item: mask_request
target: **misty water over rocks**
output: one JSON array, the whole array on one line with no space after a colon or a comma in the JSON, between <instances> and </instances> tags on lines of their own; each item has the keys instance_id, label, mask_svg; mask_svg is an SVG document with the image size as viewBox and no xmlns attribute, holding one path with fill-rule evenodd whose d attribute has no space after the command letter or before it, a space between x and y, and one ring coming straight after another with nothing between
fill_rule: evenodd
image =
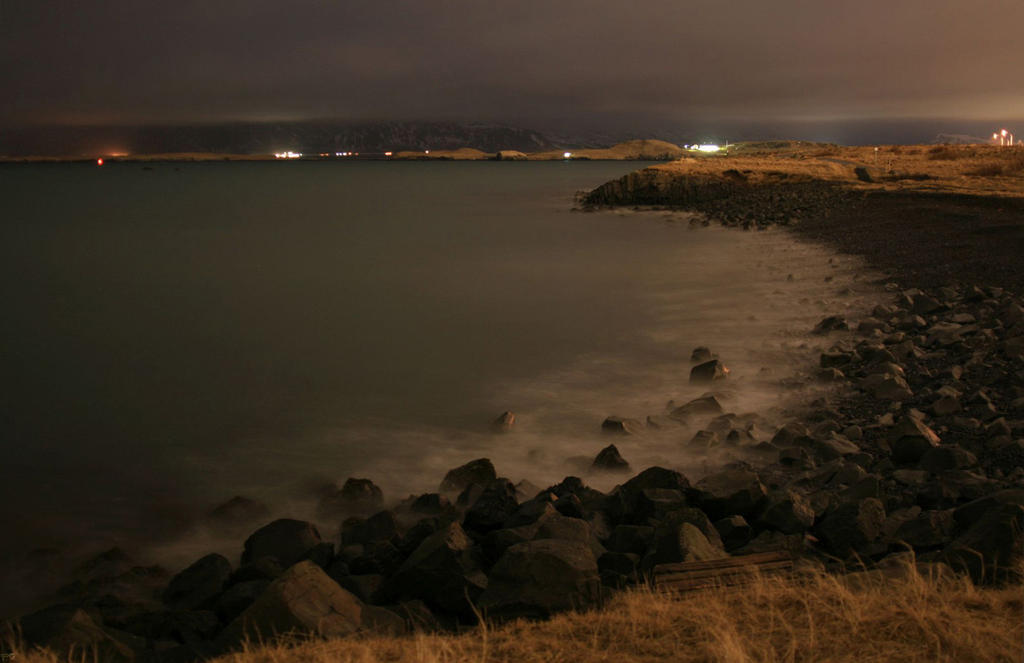
<instances>
[{"instance_id":1,"label":"misty water over rocks","mask_svg":"<svg viewBox=\"0 0 1024 663\"><path fill-rule=\"evenodd\" d=\"M369 477L383 489L385 505L432 490L450 468L479 457L491 458L500 476L544 487L576 474L601 491L622 482L622 474L593 472L589 464L612 441L635 472L653 464L679 469L695 481L718 464L754 453L736 447L706 456L686 446L711 417L697 417L683 425L656 426L674 408L713 390L726 412L756 413L768 437L787 409L812 400L805 380L828 340L807 334L824 314L870 311L881 292L855 259L838 257L775 230L751 232L693 226L687 214L660 212L569 213L571 194L635 167L627 164L486 164L363 164L350 168L271 164L160 166L153 173L128 164L106 173L65 166L5 171L3 183L13 213L4 228L5 298L14 312L4 359L15 378L8 387L11 440L21 451L4 472L5 521L15 523L4 552L11 559L40 546L63 558L118 545L136 550L139 558L177 569L214 549L234 560L247 530L230 531L201 515L237 493L269 504L253 521L282 516L317 520L316 505L326 489L351 477ZM731 370L726 382L690 385L691 352L705 345ZM642 431L612 437L600 426L607 416L638 420ZM495 433L490 422L506 409L516 413L510 432ZM68 192L61 200L45 198L54 186Z\"/></svg>"}]
</instances>

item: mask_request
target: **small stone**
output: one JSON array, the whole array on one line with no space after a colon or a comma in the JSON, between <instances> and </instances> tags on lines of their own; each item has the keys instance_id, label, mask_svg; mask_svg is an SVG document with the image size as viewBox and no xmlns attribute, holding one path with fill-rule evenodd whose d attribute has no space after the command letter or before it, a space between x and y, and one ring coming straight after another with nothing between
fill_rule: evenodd
<instances>
[{"instance_id":1,"label":"small stone","mask_svg":"<svg viewBox=\"0 0 1024 663\"><path fill-rule=\"evenodd\" d=\"M513 428L516 419L515 414L510 411L505 411L492 422L491 427L495 432L509 432Z\"/></svg>"},{"instance_id":2,"label":"small stone","mask_svg":"<svg viewBox=\"0 0 1024 663\"><path fill-rule=\"evenodd\" d=\"M630 464L623 458L615 445L609 445L599 452L592 465L594 469L617 472L626 472L630 471Z\"/></svg>"},{"instance_id":3,"label":"small stone","mask_svg":"<svg viewBox=\"0 0 1024 663\"><path fill-rule=\"evenodd\" d=\"M644 429L643 423L635 419L612 416L606 418L602 423L601 428L603 432L608 433L629 435L641 433Z\"/></svg>"},{"instance_id":4,"label":"small stone","mask_svg":"<svg viewBox=\"0 0 1024 663\"><path fill-rule=\"evenodd\" d=\"M695 366L691 369L689 380L690 384L704 384L727 378L729 373L729 369L717 359L714 359Z\"/></svg>"},{"instance_id":5,"label":"small stone","mask_svg":"<svg viewBox=\"0 0 1024 663\"><path fill-rule=\"evenodd\" d=\"M833 331L849 330L849 326L844 317L836 315L827 317L823 319L812 330L812 334L823 335Z\"/></svg>"}]
</instances>

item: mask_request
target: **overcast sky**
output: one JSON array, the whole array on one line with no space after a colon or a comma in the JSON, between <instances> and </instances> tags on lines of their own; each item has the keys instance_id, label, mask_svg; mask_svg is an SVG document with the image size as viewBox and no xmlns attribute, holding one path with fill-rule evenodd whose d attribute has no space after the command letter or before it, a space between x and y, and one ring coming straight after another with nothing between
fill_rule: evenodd
<instances>
[{"instance_id":1,"label":"overcast sky","mask_svg":"<svg viewBox=\"0 0 1024 663\"><path fill-rule=\"evenodd\" d=\"M127 123L330 118L349 119L461 119L501 121L525 125L581 117L689 119L810 120L928 117L978 119L1024 117L1024 0L659 0L638 2L585 0L446 1L164 0L0 0L0 126L40 123Z\"/></svg>"}]
</instances>

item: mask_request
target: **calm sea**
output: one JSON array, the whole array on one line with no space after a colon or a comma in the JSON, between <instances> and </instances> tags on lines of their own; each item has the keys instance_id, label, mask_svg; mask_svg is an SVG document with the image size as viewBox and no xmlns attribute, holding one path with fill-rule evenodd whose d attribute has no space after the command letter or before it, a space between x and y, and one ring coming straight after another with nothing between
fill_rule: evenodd
<instances>
[{"instance_id":1,"label":"calm sea","mask_svg":"<svg viewBox=\"0 0 1024 663\"><path fill-rule=\"evenodd\" d=\"M573 195L644 165L624 162L258 163L12 165L0 167L0 300L3 304L0 499L7 548L70 545L85 538L98 547L173 531L191 514L240 493L265 499L281 511L306 509L313 485L354 475L374 478L392 499L435 488L446 468L489 455L501 474L542 484L582 470L574 456L591 457L607 442L598 429L607 414L642 418L701 392L687 384L689 351L696 345L711 345L733 369L732 407L739 411L775 406L771 379L808 360L805 332L825 312L857 305L855 267L782 234L691 227L683 214L571 211ZM683 432L619 440L625 458L639 467L655 462L687 467ZM519 415L515 433L494 437L487 424L507 408ZM597 477L592 482L607 489L614 481Z\"/></svg>"}]
</instances>

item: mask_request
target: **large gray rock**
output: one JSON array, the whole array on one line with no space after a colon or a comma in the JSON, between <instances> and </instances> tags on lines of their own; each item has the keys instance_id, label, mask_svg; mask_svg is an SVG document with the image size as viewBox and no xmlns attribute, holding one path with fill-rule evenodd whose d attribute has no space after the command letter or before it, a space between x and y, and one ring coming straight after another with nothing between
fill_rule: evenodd
<instances>
[{"instance_id":1,"label":"large gray rock","mask_svg":"<svg viewBox=\"0 0 1024 663\"><path fill-rule=\"evenodd\" d=\"M595 535L589 522L578 518L567 517L557 513L547 515L537 522L538 526L532 540L554 539L571 541L575 541L587 545L597 558L606 551Z\"/></svg>"},{"instance_id":2,"label":"large gray rock","mask_svg":"<svg viewBox=\"0 0 1024 663\"><path fill-rule=\"evenodd\" d=\"M842 504L815 526L815 532L834 554L840 557L846 557L859 548L877 539L882 532L886 517L884 506L878 499L868 498L852 502Z\"/></svg>"},{"instance_id":3,"label":"large gray rock","mask_svg":"<svg viewBox=\"0 0 1024 663\"><path fill-rule=\"evenodd\" d=\"M919 462L926 452L930 449L939 446L940 439L936 433L914 416L904 415L890 433L890 443L893 461L900 464L910 464Z\"/></svg>"},{"instance_id":4,"label":"large gray rock","mask_svg":"<svg viewBox=\"0 0 1024 663\"><path fill-rule=\"evenodd\" d=\"M659 467L652 467L645 470L614 490L607 501L608 514L616 524L621 522L643 524L649 514L642 506L648 498L643 492L650 489L672 490L684 495L691 491L689 481L679 472Z\"/></svg>"},{"instance_id":5,"label":"large gray rock","mask_svg":"<svg viewBox=\"0 0 1024 663\"><path fill-rule=\"evenodd\" d=\"M405 561L394 575L381 587L380 594L383 599L407 598L420 599L432 606L445 612L472 615L472 610L470 602L475 602L487 585L487 578L482 571L480 552L458 523L450 523L426 538Z\"/></svg>"},{"instance_id":6,"label":"large gray rock","mask_svg":"<svg viewBox=\"0 0 1024 663\"><path fill-rule=\"evenodd\" d=\"M177 610L195 610L212 606L217 596L222 592L232 572L230 562L221 555L214 553L201 558L172 578L163 594L163 599L166 605Z\"/></svg>"},{"instance_id":7,"label":"large gray rock","mask_svg":"<svg viewBox=\"0 0 1024 663\"><path fill-rule=\"evenodd\" d=\"M599 603L601 594L600 578L596 558L589 547L580 542L556 539L542 539L518 544L508 548L492 569L487 590L480 597L479 605L488 617L498 618L521 617L546 617L559 611L588 608Z\"/></svg>"},{"instance_id":8,"label":"large gray rock","mask_svg":"<svg viewBox=\"0 0 1024 663\"><path fill-rule=\"evenodd\" d=\"M497 478L495 469L491 461L485 457L470 462L449 471L440 484L439 492L446 493L462 491L471 484L486 485Z\"/></svg>"},{"instance_id":9,"label":"large gray rock","mask_svg":"<svg viewBox=\"0 0 1024 663\"><path fill-rule=\"evenodd\" d=\"M341 524L341 540L342 546L354 544L367 544L382 541L396 542L399 538L399 530L397 521L393 512L385 510L377 513L366 519L355 517L348 518Z\"/></svg>"},{"instance_id":10,"label":"large gray rock","mask_svg":"<svg viewBox=\"0 0 1024 663\"><path fill-rule=\"evenodd\" d=\"M767 493L756 472L742 468L727 468L704 477L697 483L696 488L699 493L699 505L712 519L719 519L731 515L747 515L752 513Z\"/></svg>"},{"instance_id":11,"label":"large gray rock","mask_svg":"<svg viewBox=\"0 0 1024 663\"><path fill-rule=\"evenodd\" d=\"M265 557L274 557L282 567L286 568L305 558L312 550L322 542L319 532L312 523L293 519L279 519L254 532L245 542L241 562L247 564Z\"/></svg>"},{"instance_id":12,"label":"large gray rock","mask_svg":"<svg viewBox=\"0 0 1024 663\"><path fill-rule=\"evenodd\" d=\"M923 511L919 514L902 522L896 530L892 537L894 541L903 542L917 549L924 549L936 547L949 542L954 524L952 510L930 510Z\"/></svg>"},{"instance_id":13,"label":"large gray rock","mask_svg":"<svg viewBox=\"0 0 1024 663\"><path fill-rule=\"evenodd\" d=\"M355 633L361 626L363 604L359 599L338 585L317 565L308 560L294 565L268 586L258 598L226 627L218 638L218 644L225 648L234 648L246 640L270 639L285 634L311 634L327 638L337 638Z\"/></svg>"},{"instance_id":14,"label":"large gray rock","mask_svg":"<svg viewBox=\"0 0 1024 663\"><path fill-rule=\"evenodd\" d=\"M658 564L713 560L728 556L722 547L713 544L697 526L689 522L672 522L656 529L652 547L642 560L641 565L644 570L648 571Z\"/></svg>"},{"instance_id":15,"label":"large gray rock","mask_svg":"<svg viewBox=\"0 0 1024 663\"><path fill-rule=\"evenodd\" d=\"M1024 506L1007 502L999 504L988 510L961 535L944 550L943 558L953 569L967 571L975 582L981 583L1008 580L1019 580L1021 573L1021 563L1024 558Z\"/></svg>"},{"instance_id":16,"label":"large gray rock","mask_svg":"<svg viewBox=\"0 0 1024 663\"><path fill-rule=\"evenodd\" d=\"M496 479L488 484L466 513L463 523L466 529L484 533L498 529L517 512L519 507L516 497L515 486L509 481L505 479Z\"/></svg>"},{"instance_id":17,"label":"large gray rock","mask_svg":"<svg viewBox=\"0 0 1024 663\"><path fill-rule=\"evenodd\" d=\"M774 493L768 496L758 521L760 527L779 531L788 534L794 534L801 533L811 528L815 519L815 513L809 502L801 494L789 490Z\"/></svg>"}]
</instances>

